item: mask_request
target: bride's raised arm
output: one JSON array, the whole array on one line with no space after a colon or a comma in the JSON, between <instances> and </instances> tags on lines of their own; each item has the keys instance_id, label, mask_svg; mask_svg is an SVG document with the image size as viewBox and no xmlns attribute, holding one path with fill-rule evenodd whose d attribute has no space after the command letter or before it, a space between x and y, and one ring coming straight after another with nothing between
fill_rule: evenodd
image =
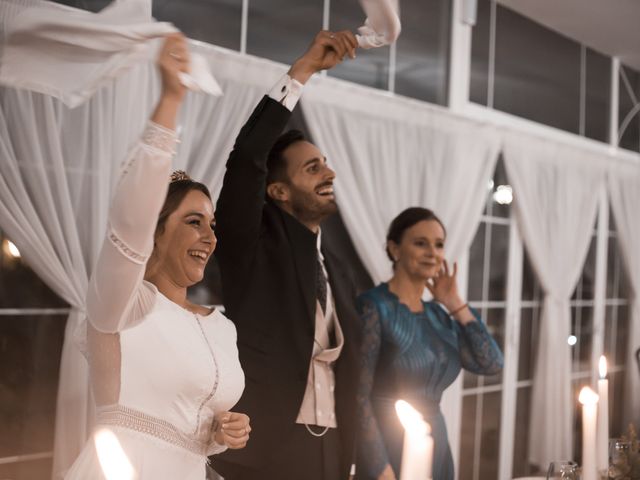
<instances>
[{"instance_id":1,"label":"bride's raised arm","mask_svg":"<svg viewBox=\"0 0 640 480\"><path fill-rule=\"evenodd\" d=\"M134 324L151 308L154 293L142 287L147 261L153 250L155 229L160 211L166 196L176 142L175 125L177 114L185 94L185 87L179 82L178 72L187 72L189 67L189 55L185 37L179 33L167 37L158 59L158 65L162 79L162 93L154 112L139 141L124 164L109 213L106 237L90 282L87 297L87 312L90 323L96 330L106 333L114 333Z\"/></svg>"}]
</instances>

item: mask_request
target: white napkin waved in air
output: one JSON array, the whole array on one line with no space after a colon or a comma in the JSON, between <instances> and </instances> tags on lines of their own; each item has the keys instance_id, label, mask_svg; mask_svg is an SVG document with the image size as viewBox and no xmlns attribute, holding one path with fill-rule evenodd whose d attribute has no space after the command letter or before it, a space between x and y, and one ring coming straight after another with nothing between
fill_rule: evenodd
<instances>
[{"instance_id":1,"label":"white napkin waved in air","mask_svg":"<svg viewBox=\"0 0 640 480\"><path fill-rule=\"evenodd\" d=\"M53 96L72 108L81 104L91 97L94 92L138 63L155 60L164 36L179 31L172 25L165 22L156 22L149 18L148 2L143 0L117 0L97 14L47 2L45 7L29 7L11 21L7 39L0 58L0 84L35 91ZM190 74L181 74L180 80L189 89L219 96L222 91L209 69L206 59L200 55L191 53Z\"/></svg>"},{"instance_id":2,"label":"white napkin waved in air","mask_svg":"<svg viewBox=\"0 0 640 480\"><path fill-rule=\"evenodd\" d=\"M401 25L398 13L399 8L398 4L398 0L360 0L360 3L367 17L363 26L358 28L359 33L356 37L361 48L366 49L381 47L393 43L398 37L401 31Z\"/></svg>"}]
</instances>

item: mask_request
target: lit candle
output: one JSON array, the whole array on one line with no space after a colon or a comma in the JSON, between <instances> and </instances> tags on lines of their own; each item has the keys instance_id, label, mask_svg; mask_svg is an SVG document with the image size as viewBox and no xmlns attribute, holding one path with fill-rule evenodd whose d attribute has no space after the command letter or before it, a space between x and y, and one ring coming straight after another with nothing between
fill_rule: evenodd
<instances>
[{"instance_id":1,"label":"lit candle","mask_svg":"<svg viewBox=\"0 0 640 480\"><path fill-rule=\"evenodd\" d=\"M408 403L402 400L398 400L395 405L396 411L405 430L401 469L400 474L400 480L415 480L430 479L432 475L433 440L431 436L431 427L424 419L422 415Z\"/></svg>"},{"instance_id":2,"label":"lit candle","mask_svg":"<svg viewBox=\"0 0 640 480\"><path fill-rule=\"evenodd\" d=\"M599 397L598 408L597 439L597 464L598 472L603 472L608 470L608 450L609 428L608 395L607 364L606 358L601 355L599 363L599 370L600 378L598 381L598 393Z\"/></svg>"},{"instance_id":3,"label":"lit candle","mask_svg":"<svg viewBox=\"0 0 640 480\"><path fill-rule=\"evenodd\" d=\"M583 387L579 396L579 400L582 405L582 433L583 437L582 448L582 475L581 480L597 480L596 453L596 424L597 418L598 396L590 387Z\"/></svg>"},{"instance_id":4,"label":"lit candle","mask_svg":"<svg viewBox=\"0 0 640 480\"><path fill-rule=\"evenodd\" d=\"M94 442L98 458L100 464L104 475L107 480L135 480L137 477L133 468L128 458L116 436L113 432L107 429L102 429L97 431L94 437Z\"/></svg>"}]
</instances>

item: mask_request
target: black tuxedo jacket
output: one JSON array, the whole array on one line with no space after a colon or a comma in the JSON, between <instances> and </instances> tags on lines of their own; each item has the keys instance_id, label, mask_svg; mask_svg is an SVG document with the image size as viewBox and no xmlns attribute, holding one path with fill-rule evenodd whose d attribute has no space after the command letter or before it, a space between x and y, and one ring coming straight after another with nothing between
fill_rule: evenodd
<instances>
[{"instance_id":1,"label":"black tuxedo jacket","mask_svg":"<svg viewBox=\"0 0 640 480\"><path fill-rule=\"evenodd\" d=\"M225 464L239 464L258 469L268 462L286 457L295 459L295 451L283 451L282 445L293 428L303 399L313 346L316 299L317 236L293 217L265 198L267 154L289 119L292 112L265 95L240 132L228 161L222 189L216 210L218 243L215 254L220 266L226 315L236 324L240 360L246 379L244 394L233 410L249 414L253 431L245 449L228 451L213 458L215 468L224 475ZM341 447L341 478L346 479L353 459L356 415L356 392L358 369L359 321L354 306L356 293L354 283L344 265L333 253L323 247L323 253L338 317L344 332L345 345L335 366L336 380L336 414Z\"/></svg>"}]
</instances>

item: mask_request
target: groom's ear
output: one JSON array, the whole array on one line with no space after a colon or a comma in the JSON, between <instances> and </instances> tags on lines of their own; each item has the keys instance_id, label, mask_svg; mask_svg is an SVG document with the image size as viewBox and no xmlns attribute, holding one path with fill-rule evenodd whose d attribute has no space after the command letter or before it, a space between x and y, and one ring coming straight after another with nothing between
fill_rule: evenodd
<instances>
[{"instance_id":1,"label":"groom's ear","mask_svg":"<svg viewBox=\"0 0 640 480\"><path fill-rule=\"evenodd\" d=\"M290 197L290 191L287 185L283 182L272 182L267 187L267 194L272 200L285 203L289 201Z\"/></svg>"}]
</instances>

